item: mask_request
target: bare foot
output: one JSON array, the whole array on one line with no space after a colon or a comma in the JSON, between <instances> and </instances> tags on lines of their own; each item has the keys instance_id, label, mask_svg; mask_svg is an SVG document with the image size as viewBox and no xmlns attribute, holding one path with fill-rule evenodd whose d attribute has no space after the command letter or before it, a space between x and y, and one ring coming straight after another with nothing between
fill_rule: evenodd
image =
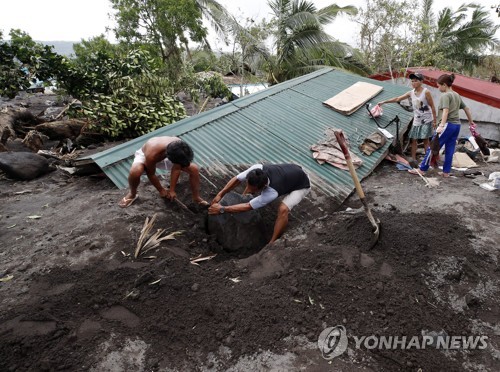
<instances>
[{"instance_id":1,"label":"bare foot","mask_svg":"<svg viewBox=\"0 0 500 372\"><path fill-rule=\"evenodd\" d=\"M199 198L193 199L194 202L200 206L207 207L211 205L207 202L208 201L203 200L200 196Z\"/></svg>"}]
</instances>

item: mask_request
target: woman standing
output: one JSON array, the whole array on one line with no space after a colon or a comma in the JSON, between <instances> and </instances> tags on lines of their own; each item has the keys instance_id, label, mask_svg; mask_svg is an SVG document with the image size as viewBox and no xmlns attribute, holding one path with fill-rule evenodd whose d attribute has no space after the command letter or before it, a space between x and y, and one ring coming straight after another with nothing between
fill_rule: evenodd
<instances>
[{"instance_id":1,"label":"woman standing","mask_svg":"<svg viewBox=\"0 0 500 372\"><path fill-rule=\"evenodd\" d=\"M457 139L460 131L460 125L459 110L463 109L465 112L470 125L474 125L470 109L465 105L459 94L454 92L452 88L453 82L455 78L454 74L443 74L437 80L439 90L442 94L440 98L438 109L438 116L440 119L440 123L436 131L439 138L439 147L445 146L445 158L443 166L443 173L439 173L444 177L449 177ZM428 170L431 157L431 149L428 148L419 170L409 170L411 174L422 173Z\"/></svg>"},{"instance_id":2,"label":"woman standing","mask_svg":"<svg viewBox=\"0 0 500 372\"><path fill-rule=\"evenodd\" d=\"M421 139L423 140L425 149L429 148L429 138L432 137L433 129L436 125L436 112L432 96L428 89L427 89L422 86L424 78L422 74L418 73L413 73L408 76L410 77L413 89L402 96L392 98L378 103L378 105L394 102L399 102L405 99L411 98L414 115L412 127L409 133L409 137L411 140L411 154L413 162L416 162L417 140Z\"/></svg>"}]
</instances>

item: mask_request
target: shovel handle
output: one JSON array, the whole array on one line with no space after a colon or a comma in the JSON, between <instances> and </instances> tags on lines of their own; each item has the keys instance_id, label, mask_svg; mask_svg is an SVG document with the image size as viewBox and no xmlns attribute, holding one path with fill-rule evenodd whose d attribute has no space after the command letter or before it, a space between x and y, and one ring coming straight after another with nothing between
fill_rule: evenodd
<instances>
[{"instance_id":1,"label":"shovel handle","mask_svg":"<svg viewBox=\"0 0 500 372\"><path fill-rule=\"evenodd\" d=\"M358 195L364 205L365 205L365 196L355 170L344 135L342 131L333 131L344 155L347 164L356 189Z\"/></svg>"},{"instance_id":2,"label":"shovel handle","mask_svg":"<svg viewBox=\"0 0 500 372\"><path fill-rule=\"evenodd\" d=\"M334 133L343 153L346 160L351 160L351 157L347 145L345 137L342 131L334 131Z\"/></svg>"}]
</instances>

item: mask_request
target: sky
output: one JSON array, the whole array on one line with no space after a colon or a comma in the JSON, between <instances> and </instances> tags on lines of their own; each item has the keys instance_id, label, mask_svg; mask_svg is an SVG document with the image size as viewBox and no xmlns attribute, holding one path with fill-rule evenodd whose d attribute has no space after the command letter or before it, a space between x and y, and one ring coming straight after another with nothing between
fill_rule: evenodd
<instances>
[{"instance_id":1,"label":"sky","mask_svg":"<svg viewBox=\"0 0 500 372\"><path fill-rule=\"evenodd\" d=\"M113 32L106 33L106 28L114 26L109 14L113 12L108 0L23 0L19 2L8 0L0 0L0 28L3 32L4 39L8 39L8 33L11 28L21 29L29 34L36 41L78 41L103 34L107 35L109 40L114 41ZM270 18L270 10L267 4L267 0L219 0L227 9L239 19L244 20L247 16L256 19ZM337 39L357 47L358 26L346 16L340 16L327 29L328 33ZM365 4L365 0L312 0L319 9L329 4L334 3L340 6L353 5L359 8ZM453 9L467 0L434 0L435 6L441 8L449 6ZM500 4L500 0L482 0L477 2L488 8ZM500 20L492 8L491 13L496 22L500 23ZM500 30L496 35L500 40Z\"/></svg>"},{"instance_id":2,"label":"sky","mask_svg":"<svg viewBox=\"0 0 500 372\"><path fill-rule=\"evenodd\" d=\"M0 28L3 32L5 39L11 29L20 29L28 33L34 40L45 41L78 41L96 36L105 33L106 27L113 24L107 15L111 10L108 0L23 0L19 2L8 0L0 0Z\"/></svg>"}]
</instances>

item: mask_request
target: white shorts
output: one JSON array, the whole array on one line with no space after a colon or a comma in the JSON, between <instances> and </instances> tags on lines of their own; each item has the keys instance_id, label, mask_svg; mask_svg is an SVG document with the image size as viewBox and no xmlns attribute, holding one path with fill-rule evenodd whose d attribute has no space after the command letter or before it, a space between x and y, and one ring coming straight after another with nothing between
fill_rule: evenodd
<instances>
[{"instance_id":1,"label":"white shorts","mask_svg":"<svg viewBox=\"0 0 500 372\"><path fill-rule=\"evenodd\" d=\"M166 157L163 161L159 162L156 164L156 168L164 170L169 171L173 168L173 163L167 158ZM145 164L146 159L142 149L138 149L135 153L133 164L139 163L140 164Z\"/></svg>"},{"instance_id":2,"label":"white shorts","mask_svg":"<svg viewBox=\"0 0 500 372\"><path fill-rule=\"evenodd\" d=\"M310 191L310 188L303 188L305 189L296 190L285 196L282 201L288 208L291 211L293 207L297 205Z\"/></svg>"}]
</instances>

